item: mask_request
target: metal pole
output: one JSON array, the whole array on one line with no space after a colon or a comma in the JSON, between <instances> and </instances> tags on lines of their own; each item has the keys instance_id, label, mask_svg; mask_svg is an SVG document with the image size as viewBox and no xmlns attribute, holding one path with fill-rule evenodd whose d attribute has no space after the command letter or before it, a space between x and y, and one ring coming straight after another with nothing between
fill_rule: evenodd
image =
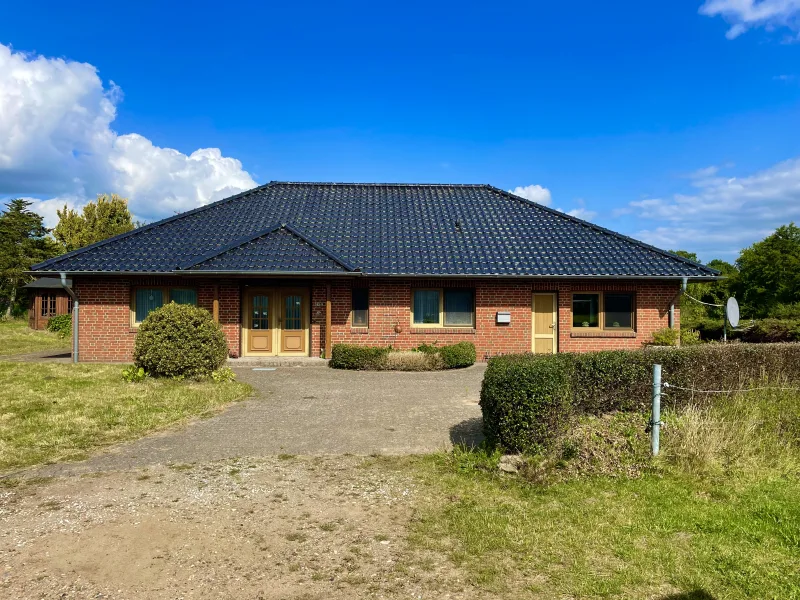
<instances>
[{"instance_id":1,"label":"metal pole","mask_svg":"<svg viewBox=\"0 0 800 600\"><path fill-rule=\"evenodd\" d=\"M652 409L651 424L651 447L653 456L657 456L659 452L659 447L660 441L659 437L660 433L660 419L661 383L661 364L653 364Z\"/></svg>"},{"instance_id":2,"label":"metal pole","mask_svg":"<svg viewBox=\"0 0 800 600\"><path fill-rule=\"evenodd\" d=\"M723 307L723 342L727 342L727 321L728 323L727 307Z\"/></svg>"}]
</instances>

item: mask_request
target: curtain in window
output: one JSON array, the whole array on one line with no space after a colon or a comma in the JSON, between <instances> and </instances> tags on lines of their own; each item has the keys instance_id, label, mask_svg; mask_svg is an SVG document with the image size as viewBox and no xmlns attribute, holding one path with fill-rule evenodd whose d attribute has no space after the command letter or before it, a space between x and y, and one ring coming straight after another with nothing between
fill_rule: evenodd
<instances>
[{"instance_id":1,"label":"curtain in window","mask_svg":"<svg viewBox=\"0 0 800 600\"><path fill-rule=\"evenodd\" d=\"M440 303L439 292L436 290L415 290L413 296L413 316L415 324L439 324L439 313Z\"/></svg>"},{"instance_id":2,"label":"curtain in window","mask_svg":"<svg viewBox=\"0 0 800 600\"><path fill-rule=\"evenodd\" d=\"M163 305L163 298L161 289L136 289L135 314L135 320L137 323L143 321L150 312Z\"/></svg>"},{"instance_id":3,"label":"curtain in window","mask_svg":"<svg viewBox=\"0 0 800 600\"><path fill-rule=\"evenodd\" d=\"M180 304L184 304L197 305L197 291L190 289L172 289L170 292L170 301Z\"/></svg>"},{"instance_id":4,"label":"curtain in window","mask_svg":"<svg viewBox=\"0 0 800 600\"><path fill-rule=\"evenodd\" d=\"M474 319L473 320L474 303L472 290L444 290L444 321L446 326L469 326L473 325Z\"/></svg>"}]
</instances>

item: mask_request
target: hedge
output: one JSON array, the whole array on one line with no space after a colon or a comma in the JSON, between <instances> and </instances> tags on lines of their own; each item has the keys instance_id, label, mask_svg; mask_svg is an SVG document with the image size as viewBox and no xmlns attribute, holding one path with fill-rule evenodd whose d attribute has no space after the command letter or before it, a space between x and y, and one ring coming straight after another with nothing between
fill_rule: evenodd
<instances>
[{"instance_id":1,"label":"hedge","mask_svg":"<svg viewBox=\"0 0 800 600\"><path fill-rule=\"evenodd\" d=\"M333 368L356 370L380 370L396 368L402 363L395 361L389 361L390 353L395 352L389 347L375 347L347 344L335 344L332 349L329 366ZM431 369L442 367L446 369L461 368L474 364L476 360L476 348L471 342L460 342L456 344L445 346L422 345L413 350L430 355L437 355L441 360L433 360L429 362ZM418 364L412 370L420 370Z\"/></svg>"},{"instance_id":2,"label":"hedge","mask_svg":"<svg viewBox=\"0 0 800 600\"><path fill-rule=\"evenodd\" d=\"M490 359L482 385L480 405L483 413L485 437L490 444L515 452L539 452L559 436L565 424L578 414L601 414L617 410L649 412L652 390L652 364L662 364L662 380L676 386L698 389L735 390L748 387L755 381L774 381L800 383L800 344L710 344L680 348L657 348L574 354L536 355L511 355ZM708 401L712 396L668 388L662 399L664 408L679 408L687 404Z\"/></svg>"},{"instance_id":3,"label":"hedge","mask_svg":"<svg viewBox=\"0 0 800 600\"><path fill-rule=\"evenodd\" d=\"M728 326L727 334L729 340L738 340L749 343L765 343L796 342L800 341L800 319L784 319L768 318L755 321L751 325L743 321L737 329L733 330ZM723 338L723 324L722 320L705 319L693 324L692 328L698 330L702 339L717 341Z\"/></svg>"},{"instance_id":4,"label":"hedge","mask_svg":"<svg viewBox=\"0 0 800 600\"><path fill-rule=\"evenodd\" d=\"M56 333L61 338L66 338L72 335L72 314L63 314L50 317L47 324L47 330Z\"/></svg>"},{"instance_id":5,"label":"hedge","mask_svg":"<svg viewBox=\"0 0 800 600\"><path fill-rule=\"evenodd\" d=\"M373 347L348 344L335 344L332 349L329 366L333 368L356 370L376 370L382 367L383 359L389 352L391 348L385 347Z\"/></svg>"},{"instance_id":6,"label":"hedge","mask_svg":"<svg viewBox=\"0 0 800 600\"><path fill-rule=\"evenodd\" d=\"M149 313L140 325L135 338L134 351L134 364L153 376L202 378L208 376L223 365L228 355L228 348L224 333L207 310L195 306L170 303Z\"/></svg>"}]
</instances>

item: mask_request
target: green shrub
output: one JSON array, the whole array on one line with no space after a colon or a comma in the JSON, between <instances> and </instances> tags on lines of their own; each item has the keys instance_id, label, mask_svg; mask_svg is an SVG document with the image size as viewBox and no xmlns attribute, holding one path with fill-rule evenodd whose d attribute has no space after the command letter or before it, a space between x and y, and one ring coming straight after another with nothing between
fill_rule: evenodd
<instances>
[{"instance_id":1,"label":"green shrub","mask_svg":"<svg viewBox=\"0 0 800 600\"><path fill-rule=\"evenodd\" d=\"M50 317L47 324L47 330L56 333L61 338L66 338L70 336L72 332L72 315L67 314Z\"/></svg>"},{"instance_id":2,"label":"green shrub","mask_svg":"<svg viewBox=\"0 0 800 600\"><path fill-rule=\"evenodd\" d=\"M395 351L390 347L374 347L346 344L337 344L333 346L329 366L333 368L357 370L401 370L414 371L462 368L474 364L476 360L475 346L470 342L461 342L453 345L441 346L423 344L410 351Z\"/></svg>"},{"instance_id":3,"label":"green shrub","mask_svg":"<svg viewBox=\"0 0 800 600\"><path fill-rule=\"evenodd\" d=\"M391 348L385 347L373 347L348 344L335 344L332 349L329 366L333 368L356 370L378 370L382 368L384 358L389 352Z\"/></svg>"},{"instance_id":4,"label":"green shrub","mask_svg":"<svg viewBox=\"0 0 800 600\"><path fill-rule=\"evenodd\" d=\"M691 329L680 329L680 340L681 346L686 346L693 345L701 343L700 335L699 331Z\"/></svg>"},{"instance_id":5,"label":"green shrub","mask_svg":"<svg viewBox=\"0 0 800 600\"><path fill-rule=\"evenodd\" d=\"M619 410L649 412L652 389L652 364L662 364L662 381L691 390L744 390L755 382L788 382L791 386L800 383L800 344L734 344L707 344L676 348L610 351L580 354L534 355L512 355L490 359L481 391L481 405L484 421L484 432L488 441L511 451L529 451L544 447L555 438L547 427L554 427L557 434L559 425L580 414L597 415ZM719 396L666 387L662 400L663 409L679 409L688 405L703 406Z\"/></svg>"},{"instance_id":6,"label":"green shrub","mask_svg":"<svg viewBox=\"0 0 800 600\"><path fill-rule=\"evenodd\" d=\"M236 380L236 376L232 369L228 367L222 367L210 373L212 380L216 383L224 383L233 382Z\"/></svg>"},{"instance_id":7,"label":"green shrub","mask_svg":"<svg viewBox=\"0 0 800 600\"><path fill-rule=\"evenodd\" d=\"M136 335L134 351L134 362L137 367L141 367L154 376L199 378L206 377L223 365L228 355L226 339L219 325L207 310L195 306L170 303L151 312L142 322Z\"/></svg>"},{"instance_id":8,"label":"green shrub","mask_svg":"<svg viewBox=\"0 0 800 600\"><path fill-rule=\"evenodd\" d=\"M144 381L148 376L144 369L142 367L130 366L122 370L122 376L123 380L129 383L138 383Z\"/></svg>"},{"instance_id":9,"label":"green shrub","mask_svg":"<svg viewBox=\"0 0 800 600\"><path fill-rule=\"evenodd\" d=\"M541 452L564 432L571 416L570 406L575 363L571 354L555 354L545 359L535 355L520 355L491 359L483 380L480 402L484 421L484 432L489 445L515 452Z\"/></svg>"},{"instance_id":10,"label":"green shrub","mask_svg":"<svg viewBox=\"0 0 800 600\"><path fill-rule=\"evenodd\" d=\"M777 319L800 320L800 302L796 302L791 304L778 304L772 307L769 312L769 317Z\"/></svg>"},{"instance_id":11,"label":"green shrub","mask_svg":"<svg viewBox=\"0 0 800 600\"><path fill-rule=\"evenodd\" d=\"M752 326L745 329L741 332L741 337L743 341L754 343L789 342L795 342L800 341L800 320L782 319L764 319L755 322Z\"/></svg>"},{"instance_id":12,"label":"green shrub","mask_svg":"<svg viewBox=\"0 0 800 600\"><path fill-rule=\"evenodd\" d=\"M680 338L680 332L678 329L668 328L664 328L654 332L652 344L659 346L676 346Z\"/></svg>"},{"instance_id":13,"label":"green shrub","mask_svg":"<svg viewBox=\"0 0 800 600\"><path fill-rule=\"evenodd\" d=\"M438 353L444 363L445 368L450 369L467 367L473 365L476 361L476 349L474 343L463 341L455 344L444 346L438 349Z\"/></svg>"}]
</instances>

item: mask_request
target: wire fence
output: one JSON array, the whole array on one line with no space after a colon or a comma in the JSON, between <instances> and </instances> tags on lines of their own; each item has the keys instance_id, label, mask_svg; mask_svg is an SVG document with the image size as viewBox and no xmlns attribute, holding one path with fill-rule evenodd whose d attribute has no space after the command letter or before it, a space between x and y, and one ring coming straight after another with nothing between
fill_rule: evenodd
<instances>
[{"instance_id":1,"label":"wire fence","mask_svg":"<svg viewBox=\"0 0 800 600\"><path fill-rule=\"evenodd\" d=\"M763 390L793 391L800 392L800 388L796 387L767 386L759 387L724 390L703 390L692 388L688 388L664 382L663 387L667 389L672 389L691 392L694 393L705 393L709 394L720 393L728 394L735 393L743 393L752 391Z\"/></svg>"}]
</instances>

